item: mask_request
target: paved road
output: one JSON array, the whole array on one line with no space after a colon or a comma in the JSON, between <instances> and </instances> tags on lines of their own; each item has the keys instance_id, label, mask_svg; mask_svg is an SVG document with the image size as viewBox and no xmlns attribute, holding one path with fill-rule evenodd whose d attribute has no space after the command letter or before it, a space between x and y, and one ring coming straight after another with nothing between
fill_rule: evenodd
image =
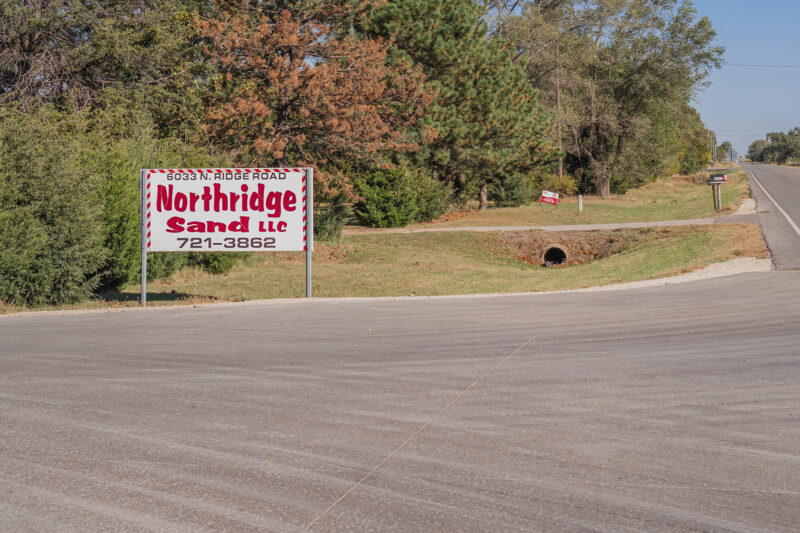
<instances>
[{"instance_id":1,"label":"paved road","mask_svg":"<svg viewBox=\"0 0 800 533\"><path fill-rule=\"evenodd\" d=\"M96 313L0 317L0 529L10 531L257 531L461 531L606 530L798 531L800 510L800 271L742 275L644 290L473 298L293 302L277 304Z\"/></svg>"},{"instance_id":2,"label":"paved road","mask_svg":"<svg viewBox=\"0 0 800 533\"><path fill-rule=\"evenodd\" d=\"M759 217L776 269L800 269L800 169L767 165L760 165L743 163L743 168L756 178L750 189L757 200Z\"/></svg>"}]
</instances>

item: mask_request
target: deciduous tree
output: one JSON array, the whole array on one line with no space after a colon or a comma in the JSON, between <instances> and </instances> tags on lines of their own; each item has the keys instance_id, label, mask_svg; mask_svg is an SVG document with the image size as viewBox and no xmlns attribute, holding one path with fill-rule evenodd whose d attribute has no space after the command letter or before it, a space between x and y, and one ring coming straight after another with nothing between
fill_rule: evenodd
<instances>
[{"instance_id":1,"label":"deciduous tree","mask_svg":"<svg viewBox=\"0 0 800 533\"><path fill-rule=\"evenodd\" d=\"M720 66L723 49L714 43L715 35L708 18L697 18L691 0L528 0L519 15L508 19L500 33L513 41L519 57L526 60L529 79L547 95L546 101L563 127L563 144L569 166L585 190L593 190L602 195L610 194L612 180L626 167L631 148L649 130L652 116L666 105L676 109L689 102L694 93L703 83L710 69Z\"/></svg>"}]
</instances>

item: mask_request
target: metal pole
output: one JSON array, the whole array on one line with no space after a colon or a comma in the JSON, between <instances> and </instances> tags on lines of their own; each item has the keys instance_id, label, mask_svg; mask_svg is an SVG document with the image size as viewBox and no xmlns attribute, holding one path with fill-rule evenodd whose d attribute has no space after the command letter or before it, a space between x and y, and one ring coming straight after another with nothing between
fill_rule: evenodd
<instances>
[{"instance_id":1,"label":"metal pole","mask_svg":"<svg viewBox=\"0 0 800 533\"><path fill-rule=\"evenodd\" d=\"M146 224L146 193L145 170L140 170L140 188L141 204L140 208L141 244L141 288L140 303L142 307L146 307L147 263L147 247Z\"/></svg>"},{"instance_id":2,"label":"metal pole","mask_svg":"<svg viewBox=\"0 0 800 533\"><path fill-rule=\"evenodd\" d=\"M717 200L718 210L722 210L721 199L721 184L716 184L717 190Z\"/></svg>"},{"instance_id":3,"label":"metal pole","mask_svg":"<svg viewBox=\"0 0 800 533\"><path fill-rule=\"evenodd\" d=\"M313 168L306 168L306 214L307 218L306 229L306 298L312 298L312 263L313 241L313 205Z\"/></svg>"}]
</instances>

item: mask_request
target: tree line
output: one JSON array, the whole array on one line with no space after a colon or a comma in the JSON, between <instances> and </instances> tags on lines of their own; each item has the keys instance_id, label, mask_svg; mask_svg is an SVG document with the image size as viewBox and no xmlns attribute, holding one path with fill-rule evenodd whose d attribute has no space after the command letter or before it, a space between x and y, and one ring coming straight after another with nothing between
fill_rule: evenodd
<instances>
[{"instance_id":1,"label":"tree line","mask_svg":"<svg viewBox=\"0 0 800 533\"><path fill-rule=\"evenodd\" d=\"M690 101L723 56L708 18L698 18L690 0L533 0L512 2L465 0L24 0L1 0L0 13L0 300L37 304L79 300L99 291L123 287L138 276L137 183L139 167L314 165L319 194L318 233L334 236L354 210L363 223L397 225L437 217L450 207L477 199L479 206L528 204L543 187L566 193L611 194L667 174L696 172L708 162L708 133ZM158 254L148 262L151 276L167 275L188 261L211 270L225 270L233 260L224 254Z\"/></svg>"},{"instance_id":2,"label":"tree line","mask_svg":"<svg viewBox=\"0 0 800 533\"><path fill-rule=\"evenodd\" d=\"M784 133L780 132L767 133L766 139L760 139L753 142L749 147L747 157L754 162L762 162L783 164L788 163L800 164L800 127L796 127Z\"/></svg>"}]
</instances>

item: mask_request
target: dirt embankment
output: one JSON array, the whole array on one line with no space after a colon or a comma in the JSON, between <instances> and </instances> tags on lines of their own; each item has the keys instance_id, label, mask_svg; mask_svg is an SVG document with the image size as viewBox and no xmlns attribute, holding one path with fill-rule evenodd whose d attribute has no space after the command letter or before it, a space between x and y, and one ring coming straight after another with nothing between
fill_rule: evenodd
<instances>
[{"instance_id":1,"label":"dirt embankment","mask_svg":"<svg viewBox=\"0 0 800 533\"><path fill-rule=\"evenodd\" d=\"M501 237L504 242L516 255L518 260L534 265L543 265L548 261L553 267L557 264L566 265L583 263L605 257L611 254L616 253L644 240L648 231L634 230L614 230L609 231L546 232L526 231L502 232ZM563 261L555 261L552 259L560 259L562 255L559 250L563 253Z\"/></svg>"}]
</instances>

